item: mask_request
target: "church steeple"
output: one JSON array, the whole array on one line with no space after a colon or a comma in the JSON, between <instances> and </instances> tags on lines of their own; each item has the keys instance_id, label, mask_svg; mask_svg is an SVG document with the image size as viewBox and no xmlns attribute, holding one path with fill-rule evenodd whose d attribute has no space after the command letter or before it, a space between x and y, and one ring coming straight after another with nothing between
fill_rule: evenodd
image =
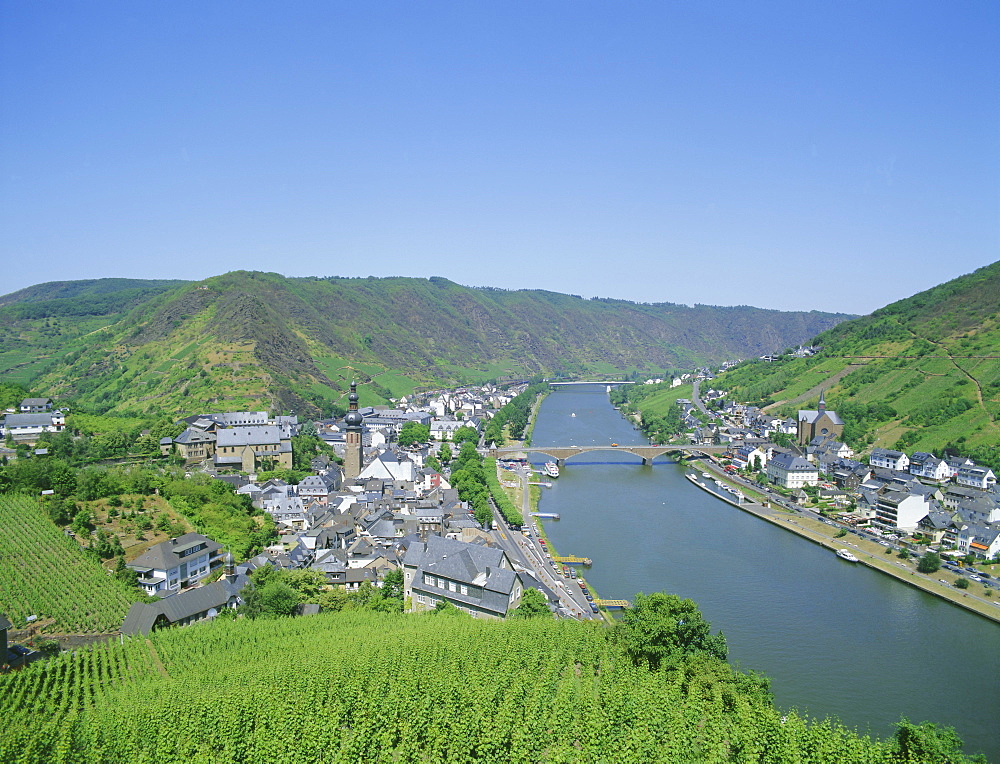
<instances>
[{"instance_id":1,"label":"church steeple","mask_svg":"<svg viewBox=\"0 0 1000 764\"><path fill-rule=\"evenodd\" d=\"M821 393L818 405L818 412L821 414L826 411L825 390L822 390Z\"/></svg>"},{"instance_id":2,"label":"church steeple","mask_svg":"<svg viewBox=\"0 0 1000 764\"><path fill-rule=\"evenodd\" d=\"M363 418L358 409L358 403L359 397L356 391L356 382L352 381L350 385L349 404L349 410L344 420L346 427L346 445L344 465L345 478L350 479L358 477L361 471L362 455L362 428Z\"/></svg>"}]
</instances>

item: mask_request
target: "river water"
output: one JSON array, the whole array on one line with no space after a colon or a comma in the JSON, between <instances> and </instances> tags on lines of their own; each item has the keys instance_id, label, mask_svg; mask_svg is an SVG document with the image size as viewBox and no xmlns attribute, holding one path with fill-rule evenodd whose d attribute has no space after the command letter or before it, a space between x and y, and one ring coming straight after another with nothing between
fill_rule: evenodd
<instances>
[{"instance_id":1,"label":"river water","mask_svg":"<svg viewBox=\"0 0 1000 764\"><path fill-rule=\"evenodd\" d=\"M901 715L915 722L928 720L955 727L969 753L983 752L993 764L1000 764L1000 626L867 568L842 561L829 551L729 505L690 485L681 466L661 458L648 467L629 454L590 452L569 459L551 489L543 489L540 511L560 513L561 521L545 523L548 535L561 554L592 557L594 566L585 575L601 598L630 600L636 592L665 591L695 600L707 619L727 636L731 663L741 669L761 671L771 678L777 706L820 718L832 716L858 731L884 738L892 734ZM604 386L559 387L542 403L533 434L533 445L643 444L649 442L610 405Z\"/></svg>"}]
</instances>

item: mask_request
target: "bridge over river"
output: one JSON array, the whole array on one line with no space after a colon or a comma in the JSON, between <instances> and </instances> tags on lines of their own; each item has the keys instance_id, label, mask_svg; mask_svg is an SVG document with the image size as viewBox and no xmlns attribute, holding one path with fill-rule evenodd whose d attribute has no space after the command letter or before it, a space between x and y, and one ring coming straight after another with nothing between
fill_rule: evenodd
<instances>
[{"instance_id":1,"label":"bridge over river","mask_svg":"<svg viewBox=\"0 0 1000 764\"><path fill-rule=\"evenodd\" d=\"M559 466L563 466L565 460L582 453L601 451L624 452L640 457L645 465L651 464L653 459L671 452L721 453L728 450L730 446L720 445L666 445L662 446L646 445L606 445L604 446L536 446L494 448L489 451L489 457L501 459L525 453L541 453L553 459Z\"/></svg>"}]
</instances>

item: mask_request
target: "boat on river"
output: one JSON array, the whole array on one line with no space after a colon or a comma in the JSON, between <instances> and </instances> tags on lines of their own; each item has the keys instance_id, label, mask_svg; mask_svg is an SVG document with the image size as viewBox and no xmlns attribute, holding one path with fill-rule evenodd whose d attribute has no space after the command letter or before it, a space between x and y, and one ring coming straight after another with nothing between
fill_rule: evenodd
<instances>
[{"instance_id":1,"label":"boat on river","mask_svg":"<svg viewBox=\"0 0 1000 764\"><path fill-rule=\"evenodd\" d=\"M557 513L531 512L530 514L531 516L543 519L558 520L560 519L560 515Z\"/></svg>"},{"instance_id":2,"label":"boat on river","mask_svg":"<svg viewBox=\"0 0 1000 764\"><path fill-rule=\"evenodd\" d=\"M842 559L854 563L859 562L859 558L852 554L849 550L845 549L838 549L835 554Z\"/></svg>"},{"instance_id":3,"label":"boat on river","mask_svg":"<svg viewBox=\"0 0 1000 764\"><path fill-rule=\"evenodd\" d=\"M544 467L544 471L546 475L552 478L558 478L560 473L558 465L554 462L551 461L546 463Z\"/></svg>"}]
</instances>

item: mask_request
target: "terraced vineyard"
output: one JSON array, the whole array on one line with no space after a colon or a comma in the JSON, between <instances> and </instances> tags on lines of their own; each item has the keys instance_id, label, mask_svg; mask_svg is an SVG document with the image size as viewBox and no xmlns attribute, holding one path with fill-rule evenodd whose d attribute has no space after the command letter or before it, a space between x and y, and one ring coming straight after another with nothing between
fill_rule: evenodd
<instances>
[{"instance_id":1,"label":"terraced vineyard","mask_svg":"<svg viewBox=\"0 0 1000 764\"><path fill-rule=\"evenodd\" d=\"M36 500L24 496L0 495L0 611L5 612L16 627L23 625L27 616L36 615L43 626L42 630L51 633L99 633L117 630L132 602L142 596L107 574L100 564L83 553L78 544L55 526L38 506Z\"/></svg>"},{"instance_id":2,"label":"terraced vineyard","mask_svg":"<svg viewBox=\"0 0 1000 764\"><path fill-rule=\"evenodd\" d=\"M780 715L759 683L711 657L691 658L656 671L633 665L601 626L544 619L504 623L438 615L408 616L356 611L295 619L217 622L153 633L150 639L110 643L56 658L0 679L0 760L7 762L186 761L446 762L617 761L891 762L891 744L856 735L833 722L812 723L794 714Z\"/></svg>"}]
</instances>

